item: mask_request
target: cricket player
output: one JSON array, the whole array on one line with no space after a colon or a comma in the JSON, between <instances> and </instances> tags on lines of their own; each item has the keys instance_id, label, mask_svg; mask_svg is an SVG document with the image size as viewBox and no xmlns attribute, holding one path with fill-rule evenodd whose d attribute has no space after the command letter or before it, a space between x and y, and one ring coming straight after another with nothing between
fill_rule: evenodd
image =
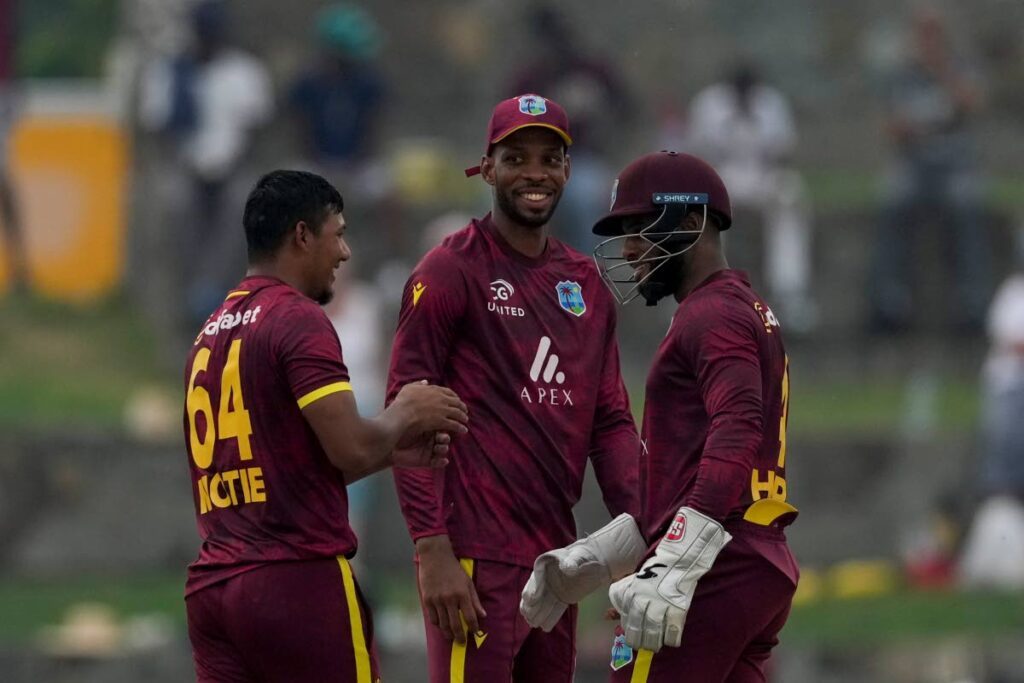
<instances>
[{"instance_id":1,"label":"cricket player","mask_svg":"<svg viewBox=\"0 0 1024 683\"><path fill-rule=\"evenodd\" d=\"M380 676L373 645L371 617L348 563L358 544L347 522L346 484L392 464L443 466L451 434L465 433L467 418L465 407L452 390L420 383L401 388L391 406L375 419L359 418L337 335L320 305L332 298L335 269L350 257L340 193L321 177L301 171L275 171L261 178L245 202L244 221L250 270L198 333L186 365L184 429L201 546L198 559L189 566L186 588L187 619L198 682L325 681L375 683Z\"/></svg>"},{"instance_id":2,"label":"cricket player","mask_svg":"<svg viewBox=\"0 0 1024 683\"><path fill-rule=\"evenodd\" d=\"M575 663L575 609L566 610L548 632L530 629L518 610L519 597L537 556L576 538L572 508L580 497L588 456L611 515L637 512L639 442L619 368L615 305L591 260L549 235L549 224L570 174L570 125L563 107L538 95L528 94L501 101L492 112L484 158L467 175L480 174L493 190L493 211L450 236L423 258L407 281L393 351L389 380L391 393L415 378L451 387L468 403L474 430L452 446L455 457L445 470L394 469L401 506L416 549L419 588L425 618L431 683L571 682Z\"/></svg>"},{"instance_id":3,"label":"cricket player","mask_svg":"<svg viewBox=\"0 0 1024 683\"><path fill-rule=\"evenodd\" d=\"M718 174L704 161L684 153L662 152L640 157L621 172L613 190L611 211L594 226L594 233L608 238L595 250L607 283L622 303L641 295L650 306L671 295L679 305L656 355L647 380L642 435L641 510L637 532L650 546L645 562L610 586L609 596L621 622L612 646L613 683L721 682L746 683L765 681L765 664L788 616L799 573L782 531L797 515L787 500L786 463L789 375L780 322L741 272L728 268L720 233L731 226L730 198ZM616 577L634 547L604 531L539 557L523 598L522 611L531 624L547 629L556 613Z\"/></svg>"}]
</instances>

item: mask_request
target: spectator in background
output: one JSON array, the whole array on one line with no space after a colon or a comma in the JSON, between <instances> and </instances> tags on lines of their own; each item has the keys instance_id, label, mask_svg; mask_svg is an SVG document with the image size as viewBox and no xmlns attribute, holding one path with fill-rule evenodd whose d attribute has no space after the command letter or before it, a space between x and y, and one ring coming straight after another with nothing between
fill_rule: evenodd
<instances>
[{"instance_id":1,"label":"spectator in background","mask_svg":"<svg viewBox=\"0 0 1024 683\"><path fill-rule=\"evenodd\" d=\"M977 512L965 546L961 567L963 578L969 585L1020 589L1024 586L1024 422L1021 418L1024 414L1024 249L1020 249L1018 269L1000 287L989 310L988 327L991 345L982 375L981 434L982 438L981 485L985 499Z\"/></svg>"},{"instance_id":2,"label":"spectator in background","mask_svg":"<svg viewBox=\"0 0 1024 683\"><path fill-rule=\"evenodd\" d=\"M0 235L2 235L8 281L11 289L16 293L27 291L29 284L27 260L14 189L8 166L9 151L8 143L17 116L14 81L15 21L15 0L0 0Z\"/></svg>"},{"instance_id":3,"label":"spectator in background","mask_svg":"<svg viewBox=\"0 0 1024 683\"><path fill-rule=\"evenodd\" d=\"M354 207L348 214L350 221L361 229L381 227L364 231L367 237L374 236L364 246L365 262L379 262L397 248L387 248L399 238L389 232L402 223L394 214L399 211L396 204L382 205L382 200L389 196L394 183L380 155L379 132L385 108L387 85L376 64L383 40L378 24L366 11L356 5L340 3L326 7L317 15L314 30L318 51L315 61L299 74L288 90L288 104L299 134L299 144L305 162L337 184L362 197L359 207Z\"/></svg>"},{"instance_id":4,"label":"spectator in background","mask_svg":"<svg viewBox=\"0 0 1024 683\"><path fill-rule=\"evenodd\" d=\"M764 275L773 301L780 302L779 319L793 332L807 332L817 323L817 309L810 293L812 269L811 232L807 194L802 177L790 164L797 141L797 134L789 102L780 91L764 82L752 63L741 62L729 77L704 89L695 96L690 107L687 139L690 151L706 159L718 169L729 190L735 210L753 212L760 216L764 235Z\"/></svg>"},{"instance_id":5,"label":"spectator in background","mask_svg":"<svg viewBox=\"0 0 1024 683\"><path fill-rule=\"evenodd\" d=\"M300 123L302 148L309 159L328 169L343 170L364 163L375 155L385 89L384 81L373 62L378 53L381 41L377 25L369 15L359 7L339 3L325 9L318 15L315 30L320 53L316 62L300 75L290 89L289 102Z\"/></svg>"},{"instance_id":6,"label":"spectator in background","mask_svg":"<svg viewBox=\"0 0 1024 683\"><path fill-rule=\"evenodd\" d=\"M143 128L168 137L177 153L177 170L184 176L186 213L174 227L182 232L180 241L189 328L202 321L244 269L244 246L237 238L232 218L235 185L248 185L244 170L253 145L253 130L268 121L274 110L270 77L263 64L255 57L231 45L227 9L223 0L203 0L193 9L193 45L177 57L156 60L146 67L140 86L140 117Z\"/></svg>"},{"instance_id":7,"label":"spectator in background","mask_svg":"<svg viewBox=\"0 0 1024 683\"><path fill-rule=\"evenodd\" d=\"M982 204L980 180L976 171L970 123L981 107L981 95L975 74L954 51L943 17L932 9L919 9L912 17L909 59L894 75L889 89L887 129L896 157L885 179L885 199L880 237L876 240L870 289L871 327L874 332L890 333L904 330L912 323L913 303L911 279L915 226L937 221L949 237L942 242L952 244L955 276L945 279L953 284L954 303L949 307L954 325L965 332L981 327L990 290L990 255Z\"/></svg>"},{"instance_id":8,"label":"spectator in background","mask_svg":"<svg viewBox=\"0 0 1024 683\"><path fill-rule=\"evenodd\" d=\"M538 4L527 13L526 20L532 45L522 53L533 55L535 59L512 76L503 97L526 92L541 93L562 104L573 118L574 142L572 153L572 182L568 184L560 204L560 234L574 247L590 254L596 241L589 227L607 210L609 189L614 173L607 157L612 130L619 130L629 111L629 97L615 67L610 62L588 53L578 42L569 22L559 9Z\"/></svg>"}]
</instances>

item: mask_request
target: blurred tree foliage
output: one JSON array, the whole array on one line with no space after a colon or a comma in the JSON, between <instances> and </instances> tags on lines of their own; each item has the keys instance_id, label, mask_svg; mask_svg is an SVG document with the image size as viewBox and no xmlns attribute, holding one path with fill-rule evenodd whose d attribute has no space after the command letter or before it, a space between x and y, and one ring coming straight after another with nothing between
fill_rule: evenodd
<instances>
[{"instance_id":1,"label":"blurred tree foliage","mask_svg":"<svg viewBox=\"0 0 1024 683\"><path fill-rule=\"evenodd\" d=\"M106 54L119 24L120 0L19 0L17 4L17 30L16 67L18 76L24 78L95 78L103 75Z\"/></svg>"}]
</instances>

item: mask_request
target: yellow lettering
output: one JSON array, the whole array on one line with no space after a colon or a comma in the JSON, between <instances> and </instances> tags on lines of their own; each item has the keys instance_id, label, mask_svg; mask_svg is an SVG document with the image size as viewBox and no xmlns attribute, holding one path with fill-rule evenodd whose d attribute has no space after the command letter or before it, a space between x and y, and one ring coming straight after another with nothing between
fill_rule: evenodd
<instances>
[{"instance_id":1,"label":"yellow lettering","mask_svg":"<svg viewBox=\"0 0 1024 683\"><path fill-rule=\"evenodd\" d=\"M221 439L236 437L240 460L252 460L250 439L252 428L249 412L245 409L239 368L240 362L241 339L236 339L231 344L222 374L221 397L218 418Z\"/></svg>"},{"instance_id":2,"label":"yellow lettering","mask_svg":"<svg viewBox=\"0 0 1024 683\"><path fill-rule=\"evenodd\" d=\"M754 501L765 499L770 499L785 502L787 495L787 488L785 479L771 470L765 472L761 470L753 469L751 479L751 494ZM762 474L766 475L764 479L761 478Z\"/></svg>"},{"instance_id":3,"label":"yellow lettering","mask_svg":"<svg viewBox=\"0 0 1024 683\"><path fill-rule=\"evenodd\" d=\"M216 508L222 509L243 504L266 502L267 498L262 470L259 466L202 476L196 483L199 500L200 514L205 514ZM238 494L240 485L242 495Z\"/></svg>"},{"instance_id":4,"label":"yellow lettering","mask_svg":"<svg viewBox=\"0 0 1024 683\"><path fill-rule=\"evenodd\" d=\"M212 509L208 488L208 475L204 475L197 481L197 487L200 503L200 514L205 514Z\"/></svg>"},{"instance_id":5,"label":"yellow lettering","mask_svg":"<svg viewBox=\"0 0 1024 683\"><path fill-rule=\"evenodd\" d=\"M781 476L777 475L774 480L775 484L775 487L772 493L772 498L779 501L785 502L787 498L786 480Z\"/></svg>"},{"instance_id":6,"label":"yellow lettering","mask_svg":"<svg viewBox=\"0 0 1024 683\"><path fill-rule=\"evenodd\" d=\"M753 469L751 479L751 494L754 501L770 497L774 486L775 472L769 470L767 473L767 479L763 482L760 477L761 470Z\"/></svg>"},{"instance_id":7,"label":"yellow lettering","mask_svg":"<svg viewBox=\"0 0 1024 683\"><path fill-rule=\"evenodd\" d=\"M190 451L194 462L199 469L207 469L212 463L216 433L213 420L213 412L209 394L205 388L196 384L199 373L205 373L211 354L210 348L202 348L196 353L191 372L186 402L189 424L189 439ZM198 422L197 418L200 413L204 414L205 430L204 438L200 439L198 432Z\"/></svg>"},{"instance_id":8,"label":"yellow lettering","mask_svg":"<svg viewBox=\"0 0 1024 683\"><path fill-rule=\"evenodd\" d=\"M779 454L777 463L779 468L784 468L786 459L786 437L788 422L789 388L788 355L785 359L785 365L784 374L782 382L782 414L780 419L779 434Z\"/></svg>"},{"instance_id":9,"label":"yellow lettering","mask_svg":"<svg viewBox=\"0 0 1024 683\"><path fill-rule=\"evenodd\" d=\"M243 496L243 500L246 504L252 502L251 498L249 485L248 470L242 470L238 479L241 485Z\"/></svg>"},{"instance_id":10,"label":"yellow lettering","mask_svg":"<svg viewBox=\"0 0 1024 683\"><path fill-rule=\"evenodd\" d=\"M251 497L253 502L266 502L265 485L262 476L262 471L260 467L255 467L246 469L249 479Z\"/></svg>"},{"instance_id":11,"label":"yellow lettering","mask_svg":"<svg viewBox=\"0 0 1024 683\"><path fill-rule=\"evenodd\" d=\"M225 508L231 506L231 501L230 497L221 493L220 487L222 483L222 475L218 473L213 475L210 481L210 487L209 491L210 497L214 505L219 508Z\"/></svg>"},{"instance_id":12,"label":"yellow lettering","mask_svg":"<svg viewBox=\"0 0 1024 683\"><path fill-rule=\"evenodd\" d=\"M230 496L232 505L237 505L238 501L235 488L234 483L239 477L239 470L232 470L222 474L222 480Z\"/></svg>"}]
</instances>

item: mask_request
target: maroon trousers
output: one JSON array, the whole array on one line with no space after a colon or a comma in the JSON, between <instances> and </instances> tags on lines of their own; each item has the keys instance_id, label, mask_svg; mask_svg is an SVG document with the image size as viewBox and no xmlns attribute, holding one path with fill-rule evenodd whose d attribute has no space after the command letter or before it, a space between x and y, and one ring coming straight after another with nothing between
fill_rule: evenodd
<instances>
[{"instance_id":1,"label":"maroon trousers","mask_svg":"<svg viewBox=\"0 0 1024 683\"><path fill-rule=\"evenodd\" d=\"M186 598L187 619L198 683L300 682L379 683L380 675L374 646L371 616L345 557L268 564L196 592Z\"/></svg>"},{"instance_id":2,"label":"maroon trousers","mask_svg":"<svg viewBox=\"0 0 1024 683\"><path fill-rule=\"evenodd\" d=\"M530 628L518 610L521 594L532 569L509 564L464 558L459 561L471 577L487 616L481 620L482 635L468 634L464 646L446 639L424 613L427 640L429 675L429 683L572 683L575 663L576 606L571 606L550 633Z\"/></svg>"},{"instance_id":3,"label":"maroon trousers","mask_svg":"<svg viewBox=\"0 0 1024 683\"><path fill-rule=\"evenodd\" d=\"M766 679L766 663L788 616L798 577L796 566L783 538L749 533L736 535L723 549L709 572L699 580L692 604L686 617L680 648L663 647L657 654L643 649L632 653L620 642L612 663L621 667L610 676L611 683L764 683Z\"/></svg>"}]
</instances>

